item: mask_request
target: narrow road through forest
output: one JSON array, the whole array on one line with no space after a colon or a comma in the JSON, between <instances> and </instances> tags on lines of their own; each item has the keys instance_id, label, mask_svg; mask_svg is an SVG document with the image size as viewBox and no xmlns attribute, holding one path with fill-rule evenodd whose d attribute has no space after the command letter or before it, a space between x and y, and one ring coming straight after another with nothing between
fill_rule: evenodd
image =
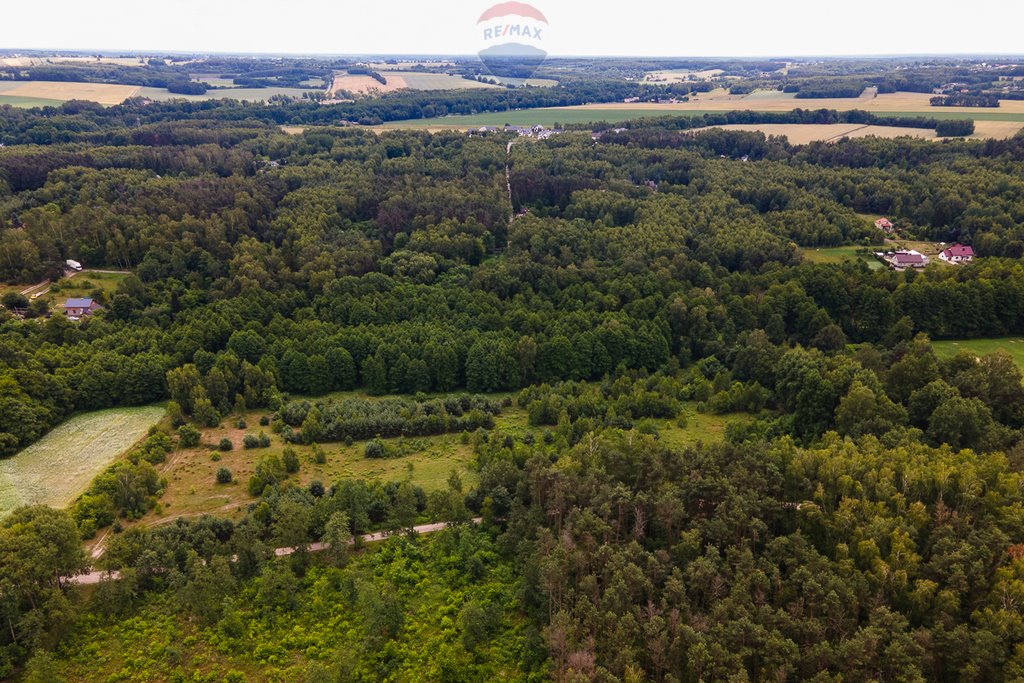
<instances>
[{"instance_id":1,"label":"narrow road through forest","mask_svg":"<svg viewBox=\"0 0 1024 683\"><path fill-rule=\"evenodd\" d=\"M117 580L120 576L118 571L94 571L89 573L78 575L67 579L65 583L73 585L95 585L104 579ZM412 531L418 534L430 534L441 530L451 525L447 522L437 522L412 527ZM398 532L388 532L382 531L362 535L358 537L361 542L365 543L381 541ZM273 553L277 557L284 557L295 553L298 548L292 547L276 548ZM320 552L328 548L327 544L320 542L310 544L307 548L309 552ZM478 525L483 522L481 517L471 519L472 523ZM352 539L348 545L354 545L356 539Z\"/></svg>"}]
</instances>

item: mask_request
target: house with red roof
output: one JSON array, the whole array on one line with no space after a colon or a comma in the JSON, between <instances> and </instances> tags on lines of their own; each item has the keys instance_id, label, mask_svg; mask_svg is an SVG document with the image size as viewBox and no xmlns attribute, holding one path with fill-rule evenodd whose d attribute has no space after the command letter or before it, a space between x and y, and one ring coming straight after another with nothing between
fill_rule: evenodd
<instances>
[{"instance_id":1,"label":"house with red roof","mask_svg":"<svg viewBox=\"0 0 1024 683\"><path fill-rule=\"evenodd\" d=\"M880 230L887 233L892 233L894 229L894 225L888 219L883 217L879 219L875 222L875 227Z\"/></svg>"},{"instance_id":2,"label":"house with red roof","mask_svg":"<svg viewBox=\"0 0 1024 683\"><path fill-rule=\"evenodd\" d=\"M974 257L973 247L956 244L939 253L939 258L945 262L953 264L968 263L972 261Z\"/></svg>"}]
</instances>

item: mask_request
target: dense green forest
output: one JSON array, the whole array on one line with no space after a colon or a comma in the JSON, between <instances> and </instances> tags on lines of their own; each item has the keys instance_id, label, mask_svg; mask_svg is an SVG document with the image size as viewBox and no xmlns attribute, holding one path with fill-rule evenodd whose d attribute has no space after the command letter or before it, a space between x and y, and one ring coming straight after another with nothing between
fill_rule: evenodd
<instances>
[{"instance_id":1,"label":"dense green forest","mask_svg":"<svg viewBox=\"0 0 1024 683\"><path fill-rule=\"evenodd\" d=\"M67 512L26 507L0 522L0 674L43 680L56 671L72 680L623 680L1013 680L1024 675L1023 383L1010 355L936 357L929 339L1024 335L1024 138L984 141L869 138L799 146L755 132L689 130L685 119L635 122L594 135L576 130L548 140L321 127L290 137L276 128L285 106L135 103L104 109L75 102L58 109L0 112L0 282L28 284L59 275L64 260L131 271L112 294L96 291L104 311L83 321L0 312L0 456L11 456L76 411L168 401L173 430L156 431ZM113 534L101 562L121 576L85 591L64 580L87 565L79 538L147 511L163 488L153 467L196 426L218 425L242 407L264 411L268 428L299 444L460 432L472 448L477 481L427 493L411 484L346 479L300 486L286 465L269 463L251 490L258 498L239 521L202 519ZM873 220L884 214L909 238L973 245L975 263L903 272L804 261L802 248L883 244ZM748 412L757 419L729 426L722 442L673 447L652 421L680 419L683 401L709 413ZM526 432L504 432L494 418L513 406L529 414ZM381 545L344 551L351 536L384 529L397 532ZM450 530L417 536L408 529L427 521L452 521ZM306 551L314 540L331 545L323 554ZM299 549L275 561L273 547Z\"/></svg>"}]
</instances>

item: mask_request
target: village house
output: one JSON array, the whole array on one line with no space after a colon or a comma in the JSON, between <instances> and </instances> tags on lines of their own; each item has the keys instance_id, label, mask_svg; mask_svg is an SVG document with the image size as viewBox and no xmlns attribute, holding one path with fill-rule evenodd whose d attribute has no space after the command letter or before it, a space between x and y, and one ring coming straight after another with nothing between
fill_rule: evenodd
<instances>
[{"instance_id":1,"label":"village house","mask_svg":"<svg viewBox=\"0 0 1024 683\"><path fill-rule=\"evenodd\" d=\"M64 309L65 313L69 319L77 319L85 316L89 316L103 308L94 300L90 298L69 298L64 305Z\"/></svg>"},{"instance_id":2,"label":"village house","mask_svg":"<svg viewBox=\"0 0 1024 683\"><path fill-rule=\"evenodd\" d=\"M929 262L928 257L915 250L903 251L890 252L882 255L883 260L892 268L897 271L902 271L908 268L912 268L917 269L926 267Z\"/></svg>"},{"instance_id":3,"label":"village house","mask_svg":"<svg viewBox=\"0 0 1024 683\"><path fill-rule=\"evenodd\" d=\"M892 233L894 229L894 225L885 217L878 219L875 223L875 227L880 230L888 234Z\"/></svg>"},{"instance_id":4,"label":"village house","mask_svg":"<svg viewBox=\"0 0 1024 683\"><path fill-rule=\"evenodd\" d=\"M972 261L974 257L973 247L956 244L939 253L939 258L945 262L955 264L964 263L968 263Z\"/></svg>"}]
</instances>

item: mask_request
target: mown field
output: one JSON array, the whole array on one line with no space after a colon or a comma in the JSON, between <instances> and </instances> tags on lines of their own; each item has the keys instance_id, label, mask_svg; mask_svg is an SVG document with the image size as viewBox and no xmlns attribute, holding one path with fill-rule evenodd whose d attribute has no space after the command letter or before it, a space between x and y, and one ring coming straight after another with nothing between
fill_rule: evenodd
<instances>
[{"instance_id":1,"label":"mown field","mask_svg":"<svg viewBox=\"0 0 1024 683\"><path fill-rule=\"evenodd\" d=\"M1004 338L972 339L966 340L943 340L931 342L937 355L947 358L951 357L962 351L967 351L976 355L981 356L993 353L997 351L1005 351L1011 355L1019 366L1024 370L1024 338L1014 337Z\"/></svg>"},{"instance_id":2,"label":"mown field","mask_svg":"<svg viewBox=\"0 0 1024 683\"><path fill-rule=\"evenodd\" d=\"M88 413L76 416L55 428L42 439L10 458L0 461L0 516L4 516L19 506L27 504L44 504L56 507L64 507L73 501L89 484L95 476L144 435L150 427L161 419L165 412L163 407L145 407L113 409Z\"/></svg>"},{"instance_id":3,"label":"mown field","mask_svg":"<svg viewBox=\"0 0 1024 683\"><path fill-rule=\"evenodd\" d=\"M871 270L883 269L885 265L872 256L861 253L865 248L860 246L841 246L843 247L819 248L807 247L801 249L805 260L812 263L837 264L848 262L861 261L865 262Z\"/></svg>"}]
</instances>

